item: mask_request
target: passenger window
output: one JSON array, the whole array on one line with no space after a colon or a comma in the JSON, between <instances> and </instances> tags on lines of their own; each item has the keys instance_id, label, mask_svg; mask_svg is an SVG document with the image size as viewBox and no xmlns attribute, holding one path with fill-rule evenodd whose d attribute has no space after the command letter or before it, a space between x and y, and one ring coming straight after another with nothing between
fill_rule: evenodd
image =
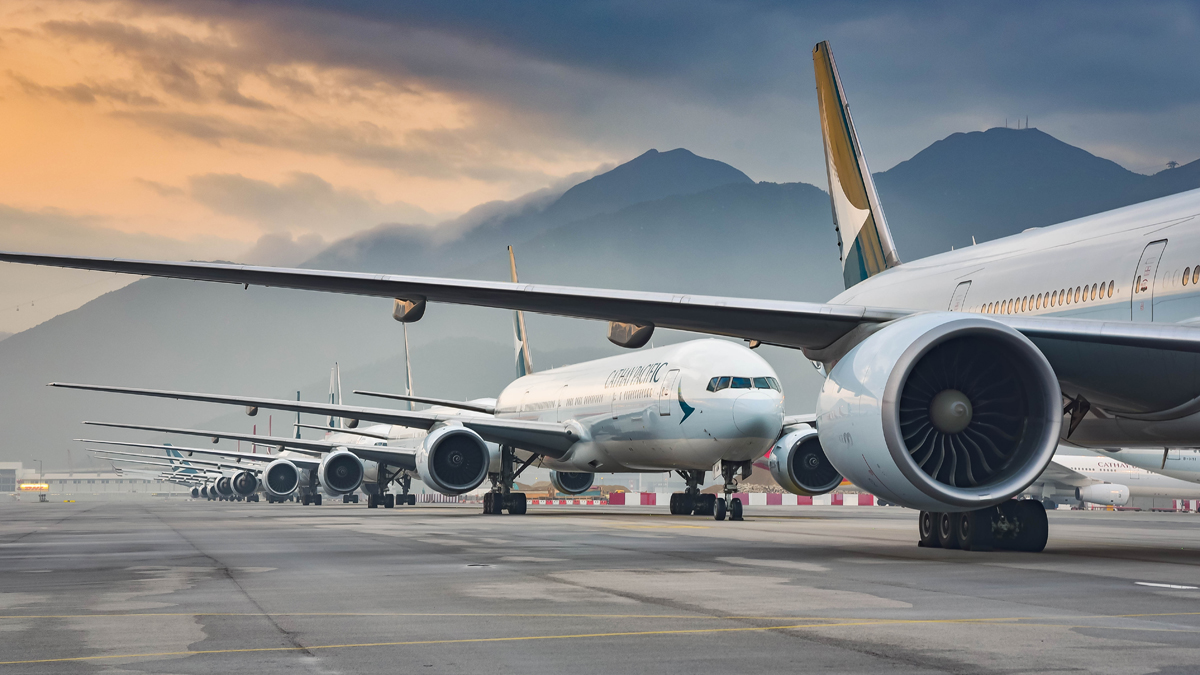
<instances>
[{"instance_id":1,"label":"passenger window","mask_svg":"<svg viewBox=\"0 0 1200 675\"><path fill-rule=\"evenodd\" d=\"M731 388L738 389L751 389L751 379L747 377L732 377Z\"/></svg>"},{"instance_id":2,"label":"passenger window","mask_svg":"<svg viewBox=\"0 0 1200 675\"><path fill-rule=\"evenodd\" d=\"M1097 284L1093 284L1091 290L1090 299L1095 301L1097 293L1097 288L1098 288Z\"/></svg>"},{"instance_id":3,"label":"passenger window","mask_svg":"<svg viewBox=\"0 0 1200 675\"><path fill-rule=\"evenodd\" d=\"M1077 304L1080 300L1080 289L1078 286L1075 290L1074 299Z\"/></svg>"},{"instance_id":4,"label":"passenger window","mask_svg":"<svg viewBox=\"0 0 1200 675\"><path fill-rule=\"evenodd\" d=\"M1185 267L1182 278L1182 283L1185 287L1188 284L1191 273L1191 267Z\"/></svg>"},{"instance_id":5,"label":"passenger window","mask_svg":"<svg viewBox=\"0 0 1200 675\"><path fill-rule=\"evenodd\" d=\"M1115 280L1110 280L1108 287L1107 297L1111 298L1113 295ZM1200 274L1200 266L1197 267L1193 275ZM1195 283L1195 275L1192 282Z\"/></svg>"},{"instance_id":6,"label":"passenger window","mask_svg":"<svg viewBox=\"0 0 1200 675\"><path fill-rule=\"evenodd\" d=\"M1042 306L1042 294L1039 293L1036 299L1036 301L1035 308L1040 310Z\"/></svg>"},{"instance_id":7,"label":"passenger window","mask_svg":"<svg viewBox=\"0 0 1200 675\"><path fill-rule=\"evenodd\" d=\"M1056 290L1055 292L1052 292L1050 301L1050 305L1052 306L1056 303L1058 294Z\"/></svg>"},{"instance_id":8,"label":"passenger window","mask_svg":"<svg viewBox=\"0 0 1200 675\"><path fill-rule=\"evenodd\" d=\"M1193 269L1192 282L1194 284L1200 283L1200 265L1198 265Z\"/></svg>"},{"instance_id":9,"label":"passenger window","mask_svg":"<svg viewBox=\"0 0 1200 675\"><path fill-rule=\"evenodd\" d=\"M769 383L765 377L759 377L753 379L754 388L759 389L770 389L771 387Z\"/></svg>"}]
</instances>

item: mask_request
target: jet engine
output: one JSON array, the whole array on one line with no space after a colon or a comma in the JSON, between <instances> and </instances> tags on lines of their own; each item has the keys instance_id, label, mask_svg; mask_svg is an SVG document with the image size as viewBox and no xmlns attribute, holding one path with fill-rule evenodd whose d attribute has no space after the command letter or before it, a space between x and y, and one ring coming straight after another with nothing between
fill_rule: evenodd
<instances>
[{"instance_id":1,"label":"jet engine","mask_svg":"<svg viewBox=\"0 0 1200 675\"><path fill-rule=\"evenodd\" d=\"M348 450L340 449L325 456L319 465L318 476L321 485L325 492L331 495L341 495L353 492L361 485L365 475L365 468L361 459Z\"/></svg>"},{"instance_id":2,"label":"jet engine","mask_svg":"<svg viewBox=\"0 0 1200 675\"><path fill-rule=\"evenodd\" d=\"M479 486L486 478L490 462L489 447L476 432L461 426L442 426L429 433L418 450L416 458L416 466L419 477L426 485L443 494L456 495L469 492Z\"/></svg>"},{"instance_id":3,"label":"jet engine","mask_svg":"<svg viewBox=\"0 0 1200 675\"><path fill-rule=\"evenodd\" d=\"M286 459L277 459L268 465L263 474L263 488L271 499L282 499L292 494L298 487L300 483L300 471L292 462Z\"/></svg>"},{"instance_id":4,"label":"jet engine","mask_svg":"<svg viewBox=\"0 0 1200 675\"><path fill-rule=\"evenodd\" d=\"M228 498L232 497L234 493L231 484L231 478L223 476L216 480L212 488L210 488L210 494L215 490L217 496L221 498Z\"/></svg>"},{"instance_id":5,"label":"jet engine","mask_svg":"<svg viewBox=\"0 0 1200 675\"><path fill-rule=\"evenodd\" d=\"M250 471L242 471L235 475L230 481L231 488L236 495L243 497L248 497L254 494L257 490L259 486L259 480L255 473Z\"/></svg>"},{"instance_id":6,"label":"jet engine","mask_svg":"<svg viewBox=\"0 0 1200 675\"><path fill-rule=\"evenodd\" d=\"M1030 340L1001 322L958 314L929 313L898 320L876 331L850 350L831 370L816 403L819 440L833 466L851 482L892 503L931 512L950 512L980 509L1006 501L1032 483L1049 464L1057 446L1062 419L1061 396L1057 378L1045 357Z\"/></svg>"},{"instance_id":7,"label":"jet engine","mask_svg":"<svg viewBox=\"0 0 1200 675\"><path fill-rule=\"evenodd\" d=\"M205 486L200 489L200 494L202 498L207 499L211 498L209 486Z\"/></svg>"},{"instance_id":8,"label":"jet engine","mask_svg":"<svg viewBox=\"0 0 1200 675\"><path fill-rule=\"evenodd\" d=\"M777 441L768 454L767 461L771 476L786 490L797 495L812 496L825 494L838 487L842 480L842 476L828 459L822 447L817 430L811 427L805 426L785 434Z\"/></svg>"},{"instance_id":9,"label":"jet engine","mask_svg":"<svg viewBox=\"0 0 1200 675\"><path fill-rule=\"evenodd\" d=\"M1130 489L1124 485L1104 483L1085 486L1076 489L1076 496L1080 501L1098 505L1113 506L1122 506L1128 504L1130 497Z\"/></svg>"},{"instance_id":10,"label":"jet engine","mask_svg":"<svg viewBox=\"0 0 1200 675\"><path fill-rule=\"evenodd\" d=\"M190 494L193 499L197 499L201 497L201 489L199 488L193 487L190 492Z\"/></svg>"},{"instance_id":11,"label":"jet engine","mask_svg":"<svg viewBox=\"0 0 1200 675\"><path fill-rule=\"evenodd\" d=\"M594 474L590 472L561 472L552 470L550 473L550 480L555 490L566 494L575 495L581 494L591 489L594 481Z\"/></svg>"}]
</instances>

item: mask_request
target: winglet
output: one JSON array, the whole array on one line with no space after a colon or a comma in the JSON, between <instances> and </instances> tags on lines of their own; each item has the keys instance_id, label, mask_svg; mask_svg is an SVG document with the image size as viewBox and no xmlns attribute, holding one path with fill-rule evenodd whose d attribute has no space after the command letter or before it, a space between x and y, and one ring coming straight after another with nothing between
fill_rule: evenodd
<instances>
[{"instance_id":1,"label":"winglet","mask_svg":"<svg viewBox=\"0 0 1200 675\"><path fill-rule=\"evenodd\" d=\"M847 288L900 263L868 166L859 144L844 91L828 42L821 42L814 47L813 57L822 133L834 222L838 232L842 258L844 283Z\"/></svg>"}]
</instances>

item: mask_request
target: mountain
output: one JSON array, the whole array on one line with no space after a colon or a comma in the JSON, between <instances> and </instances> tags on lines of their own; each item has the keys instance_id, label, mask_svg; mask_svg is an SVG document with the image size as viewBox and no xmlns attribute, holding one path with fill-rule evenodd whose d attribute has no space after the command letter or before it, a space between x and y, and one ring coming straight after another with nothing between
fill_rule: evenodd
<instances>
[{"instance_id":1,"label":"mountain","mask_svg":"<svg viewBox=\"0 0 1200 675\"><path fill-rule=\"evenodd\" d=\"M647 154L579 185L541 192L511 203L481 206L470 218L449 224L450 233L382 226L333 245L307 266L501 280L509 277L505 245L514 244L522 281L822 302L842 289L827 193L811 185L754 183L734 168L678 150ZM365 387L399 391L401 326L390 318L390 300L151 278L139 281L0 343L0 423L7 430L0 460L45 458L49 466L62 466L83 418L196 426L214 422L235 430L266 423L212 406L141 400L45 388L46 381L77 381L287 397L323 398L331 363L340 361L346 390ZM1037 130L999 130L950 136L876 178L903 259L910 260L957 245L989 239L1153 196L1200 186L1200 164L1194 163L1150 176L1136 175ZM418 393L455 398L494 396L513 375L511 314L503 310L433 305L421 322L408 327ZM527 317L536 370L615 353L602 323L532 315ZM789 413L811 411L820 378L799 352L763 347L760 351L778 371L786 389ZM693 336L662 330L653 339L659 345Z\"/></svg>"},{"instance_id":2,"label":"mountain","mask_svg":"<svg viewBox=\"0 0 1200 675\"><path fill-rule=\"evenodd\" d=\"M560 194L540 194L508 205L488 204L473 210L463 217L437 227L438 236L430 228L400 225L381 226L336 243L307 263L306 267L440 276L467 261L572 222L600 214L616 212L635 204L680 195L686 195L729 184L753 184L752 179L728 164L698 156L683 148L666 152L649 151L613 169L571 187Z\"/></svg>"},{"instance_id":3,"label":"mountain","mask_svg":"<svg viewBox=\"0 0 1200 675\"><path fill-rule=\"evenodd\" d=\"M0 332L0 341L2 341L7 338L13 335L13 333L7 332Z\"/></svg>"},{"instance_id":4,"label":"mountain","mask_svg":"<svg viewBox=\"0 0 1200 675\"><path fill-rule=\"evenodd\" d=\"M1134 173L1112 162L1065 143L1037 129L994 128L982 132L956 133L927 147L911 159L875 175L877 187L902 260L910 260L964 246L1001 237L1031 227L1041 227L1200 186L1200 166L1198 162L1150 176Z\"/></svg>"}]
</instances>

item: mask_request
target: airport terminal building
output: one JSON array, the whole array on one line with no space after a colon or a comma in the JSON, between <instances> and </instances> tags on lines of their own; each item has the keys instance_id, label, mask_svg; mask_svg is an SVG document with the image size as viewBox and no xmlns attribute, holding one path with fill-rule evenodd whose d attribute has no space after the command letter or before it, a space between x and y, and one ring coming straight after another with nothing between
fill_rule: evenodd
<instances>
[{"instance_id":1,"label":"airport terminal building","mask_svg":"<svg viewBox=\"0 0 1200 675\"><path fill-rule=\"evenodd\" d=\"M190 487L156 480L147 476L134 476L112 472L80 471L39 473L37 469L25 468L21 462L0 462L0 495L7 495L12 498L31 497L36 500L34 495L45 494L49 499L57 501L64 499L131 499L147 497L190 497Z\"/></svg>"}]
</instances>

